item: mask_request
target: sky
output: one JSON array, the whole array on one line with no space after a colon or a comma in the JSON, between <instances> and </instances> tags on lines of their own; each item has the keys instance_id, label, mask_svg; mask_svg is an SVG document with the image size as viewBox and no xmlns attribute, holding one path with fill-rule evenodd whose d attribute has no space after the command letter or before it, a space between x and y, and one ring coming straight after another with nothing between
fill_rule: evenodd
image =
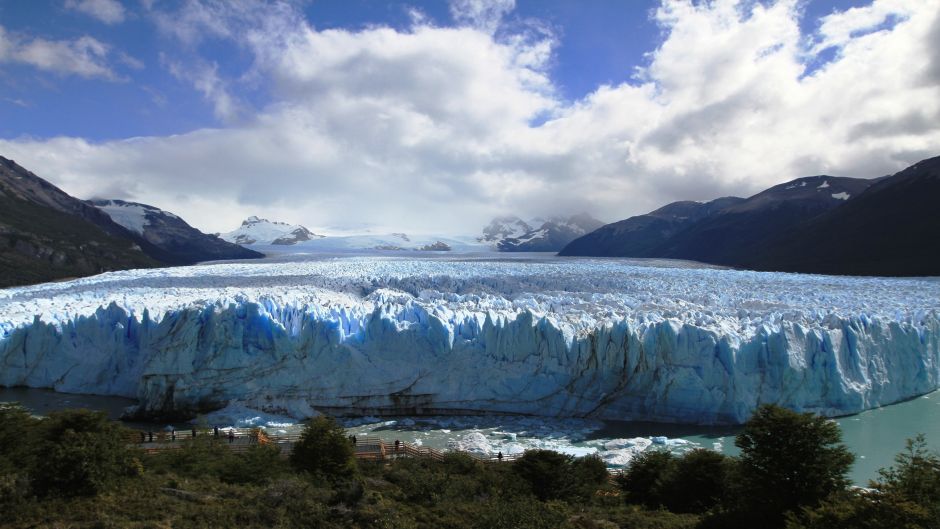
<instances>
[{"instance_id":1,"label":"sky","mask_svg":"<svg viewBox=\"0 0 940 529\"><path fill-rule=\"evenodd\" d=\"M729 195L745 196L798 177L821 174L871 178L891 173L940 153L940 0L435 0L403 2L364 0L255 1L201 0L0 0L0 152L79 198L118 198L151 204L177 214L205 232L231 231L249 214L304 225L321 233L402 231L429 234L477 234L494 215L514 214L525 218L588 213L606 222L642 214L674 200L706 200Z\"/></svg>"}]
</instances>

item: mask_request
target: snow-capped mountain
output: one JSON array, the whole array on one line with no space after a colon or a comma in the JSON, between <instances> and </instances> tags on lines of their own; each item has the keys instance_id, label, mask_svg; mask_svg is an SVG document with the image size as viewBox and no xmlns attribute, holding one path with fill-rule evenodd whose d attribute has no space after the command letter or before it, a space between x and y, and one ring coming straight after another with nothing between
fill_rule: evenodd
<instances>
[{"instance_id":1,"label":"snow-capped mountain","mask_svg":"<svg viewBox=\"0 0 940 529\"><path fill-rule=\"evenodd\" d=\"M764 242L756 248L746 266L763 270L780 270L800 272L876 275L940 276L940 246L935 243L940 232L940 217L936 204L940 196L940 156L917 163L893 175L874 180L865 190L841 200L849 191L827 187L817 192L844 202L839 206L803 222L796 228Z\"/></svg>"},{"instance_id":2,"label":"snow-capped mountain","mask_svg":"<svg viewBox=\"0 0 940 529\"><path fill-rule=\"evenodd\" d=\"M559 251L571 241L600 227L604 224L584 213L568 217L535 218L530 221L525 221L515 216L506 216L494 218L483 230L483 235L477 240L501 251L514 252L542 252Z\"/></svg>"},{"instance_id":3,"label":"snow-capped mountain","mask_svg":"<svg viewBox=\"0 0 940 529\"><path fill-rule=\"evenodd\" d=\"M249 245L292 245L302 242L323 238L324 236L312 232L303 226L268 220L254 216L249 216L237 229L230 232L219 234L220 238L231 243Z\"/></svg>"},{"instance_id":4,"label":"snow-capped mountain","mask_svg":"<svg viewBox=\"0 0 940 529\"><path fill-rule=\"evenodd\" d=\"M105 271L156 266L160 264L147 253L152 248L137 235L111 220L108 215L87 203L72 196L12 161L0 156L0 287L42 282L60 278L87 276Z\"/></svg>"},{"instance_id":5,"label":"snow-capped mountain","mask_svg":"<svg viewBox=\"0 0 940 529\"><path fill-rule=\"evenodd\" d=\"M299 251L342 252L364 252L379 251L384 252L423 251L440 252L444 251L467 252L487 251L490 247L470 238L436 235L413 235L399 232L382 234L365 234L333 236L304 242L296 245L293 249Z\"/></svg>"},{"instance_id":6,"label":"snow-capped mountain","mask_svg":"<svg viewBox=\"0 0 940 529\"><path fill-rule=\"evenodd\" d=\"M110 216L113 221L141 237L155 247L151 251L152 256L167 264L192 264L197 262L215 260L261 258L263 254L247 249L214 236L205 234L189 225L177 215L149 205L121 200L91 200L89 202Z\"/></svg>"},{"instance_id":7,"label":"snow-capped mountain","mask_svg":"<svg viewBox=\"0 0 940 529\"><path fill-rule=\"evenodd\" d=\"M766 251L762 249L776 238L799 229L808 220L849 204L872 184L874 180L819 175L801 178L771 187L746 199L729 197L702 204L690 202L677 202L650 213L610 224L573 241L561 251L561 255L602 256L682 259L738 267L755 267ZM772 263L765 263L761 268L775 269Z\"/></svg>"},{"instance_id":8,"label":"snow-capped mountain","mask_svg":"<svg viewBox=\"0 0 940 529\"><path fill-rule=\"evenodd\" d=\"M745 200L737 197L724 197L706 203L687 201L674 202L649 213L632 217L603 226L572 241L560 251L559 255L625 256L636 257L646 257L653 251L682 230L730 206Z\"/></svg>"}]
</instances>

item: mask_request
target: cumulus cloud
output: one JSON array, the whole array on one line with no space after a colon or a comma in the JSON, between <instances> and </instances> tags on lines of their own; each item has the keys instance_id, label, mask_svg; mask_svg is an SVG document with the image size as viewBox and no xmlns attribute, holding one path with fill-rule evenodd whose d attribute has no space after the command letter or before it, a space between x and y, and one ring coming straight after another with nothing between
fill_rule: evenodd
<instances>
[{"instance_id":1,"label":"cumulus cloud","mask_svg":"<svg viewBox=\"0 0 940 529\"><path fill-rule=\"evenodd\" d=\"M452 16L457 23L475 28L489 34L495 33L502 21L503 17L515 8L515 0L451 0L450 9Z\"/></svg>"},{"instance_id":2,"label":"cumulus cloud","mask_svg":"<svg viewBox=\"0 0 940 529\"><path fill-rule=\"evenodd\" d=\"M6 62L27 64L39 69L65 75L75 75L87 78L101 78L115 81L118 77L107 63L110 50L108 45L90 36L83 36L73 40L49 40L37 37L27 37L23 35L11 33L0 25L0 63Z\"/></svg>"},{"instance_id":3,"label":"cumulus cloud","mask_svg":"<svg viewBox=\"0 0 940 529\"><path fill-rule=\"evenodd\" d=\"M124 6L116 0L66 0L64 5L68 9L74 10L97 19L106 24L118 24L124 21L126 16L126 12Z\"/></svg>"},{"instance_id":4,"label":"cumulus cloud","mask_svg":"<svg viewBox=\"0 0 940 529\"><path fill-rule=\"evenodd\" d=\"M556 41L549 35L492 30L512 3L484 3L499 14L467 18L455 27L436 27L416 18L414 27L400 30L377 26L355 31L312 28L291 4L186 3L178 14L187 29L166 29L168 36L192 44L207 34L243 48L254 59L242 78L264 83L272 100L231 125L174 136L91 143L79 138L0 140L0 150L81 197L105 188L126 190L127 196L172 210L209 232L232 229L248 213L316 226L359 224L414 231L474 233L494 214L544 215L585 210L610 221L651 210L668 201L748 194L788 179L822 173L869 177L891 173L923 158L940 154L939 0L876 0L867 9L833 12L812 36L800 32L801 3L795 0L749 4L718 0L711 2L665 1L652 15L665 36L645 67L627 83L601 86L581 100L566 104L556 93L548 68ZM818 66L814 55L835 46L835 58ZM460 13L476 12L475 2L457 2ZM204 92L211 101L211 78ZM255 18L260 5L268 16Z\"/></svg>"}]
</instances>

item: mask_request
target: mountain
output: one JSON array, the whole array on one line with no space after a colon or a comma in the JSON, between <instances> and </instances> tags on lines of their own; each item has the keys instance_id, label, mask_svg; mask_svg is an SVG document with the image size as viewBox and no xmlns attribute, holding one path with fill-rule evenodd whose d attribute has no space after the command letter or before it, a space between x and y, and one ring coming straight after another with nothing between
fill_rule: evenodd
<instances>
[{"instance_id":1,"label":"mountain","mask_svg":"<svg viewBox=\"0 0 940 529\"><path fill-rule=\"evenodd\" d=\"M838 208L863 192L872 184L872 180L821 175L801 178L772 187L746 199L726 197L703 204L684 202L673 203L653 212L608 225L574 241L561 251L562 255L641 257L682 259L731 266L748 266L770 241L782 236L809 219Z\"/></svg>"},{"instance_id":2,"label":"mountain","mask_svg":"<svg viewBox=\"0 0 940 529\"><path fill-rule=\"evenodd\" d=\"M821 175L801 178L775 186L721 210L684 229L651 250L658 257L685 259L731 266L740 266L751 258L757 247L795 227L806 220L841 206L853 197L857 196L872 184L872 180Z\"/></svg>"},{"instance_id":3,"label":"mountain","mask_svg":"<svg viewBox=\"0 0 940 529\"><path fill-rule=\"evenodd\" d=\"M316 234L301 225L292 225L281 222L273 222L256 216L252 216L243 221L239 228L230 232L219 234L219 238L232 243L250 245L254 244L261 245L292 245L301 242L323 238L324 236Z\"/></svg>"},{"instance_id":4,"label":"mountain","mask_svg":"<svg viewBox=\"0 0 940 529\"><path fill-rule=\"evenodd\" d=\"M780 234L756 248L752 256L742 259L742 265L761 270L861 275L940 276L940 248L937 244L940 225L938 206L940 199L940 156L917 163L898 173L878 180L865 190L839 207L801 223L791 231Z\"/></svg>"},{"instance_id":5,"label":"mountain","mask_svg":"<svg viewBox=\"0 0 940 529\"><path fill-rule=\"evenodd\" d=\"M0 287L43 282L56 279L91 275L110 270L159 266L159 262L144 252L154 248L145 241L139 240L125 228L114 222L107 214L93 206L68 194L7 158L0 156Z\"/></svg>"},{"instance_id":6,"label":"mountain","mask_svg":"<svg viewBox=\"0 0 940 529\"><path fill-rule=\"evenodd\" d=\"M119 200L91 200L91 204L108 214L113 221L152 244L154 248L149 254L164 263L178 265L194 264L202 261L262 258L263 254L247 249L214 236L205 234L189 225L178 216L149 205Z\"/></svg>"},{"instance_id":7,"label":"mountain","mask_svg":"<svg viewBox=\"0 0 940 529\"><path fill-rule=\"evenodd\" d=\"M745 200L741 197L724 197L705 203L689 201L674 202L647 214L636 216L617 222L605 225L572 241L561 250L560 255L618 256L647 257L651 251L664 243L682 229L695 223L725 208Z\"/></svg>"},{"instance_id":8,"label":"mountain","mask_svg":"<svg viewBox=\"0 0 940 529\"><path fill-rule=\"evenodd\" d=\"M483 236L477 240L494 247L500 251L513 252L544 252L559 251L573 240L602 226L604 224L586 214L580 214L569 217L552 217L548 219L537 219L527 222L515 216L496 217L483 231Z\"/></svg>"},{"instance_id":9,"label":"mountain","mask_svg":"<svg viewBox=\"0 0 940 529\"><path fill-rule=\"evenodd\" d=\"M397 232L398 233L374 234L370 233L364 234L330 236L300 243L284 250L288 252L295 250L301 252L308 252L312 251L323 252L358 253L365 252L370 253L375 251L384 252L392 251L396 252L413 251L438 252L452 251L457 252L473 252L486 251L488 247L469 237L455 237L436 235L416 235Z\"/></svg>"}]
</instances>

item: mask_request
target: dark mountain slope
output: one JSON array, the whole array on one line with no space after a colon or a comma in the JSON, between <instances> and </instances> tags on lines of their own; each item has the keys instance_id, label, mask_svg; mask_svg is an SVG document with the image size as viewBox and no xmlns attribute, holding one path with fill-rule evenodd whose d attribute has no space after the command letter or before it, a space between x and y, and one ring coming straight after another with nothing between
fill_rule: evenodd
<instances>
[{"instance_id":1,"label":"dark mountain slope","mask_svg":"<svg viewBox=\"0 0 940 529\"><path fill-rule=\"evenodd\" d=\"M912 276L925 275L940 276L940 156L925 160L889 177L878 180L862 193L839 207L805 222L757 246L751 257L741 260L741 265L755 269L834 274Z\"/></svg>"},{"instance_id":2,"label":"dark mountain slope","mask_svg":"<svg viewBox=\"0 0 940 529\"><path fill-rule=\"evenodd\" d=\"M691 260L739 267L752 260L755 252L769 240L779 236L809 219L841 206L851 198L858 195L871 185L872 180L827 176L823 175L803 178L772 187L745 200L724 209L682 230L662 244L650 250L651 256Z\"/></svg>"},{"instance_id":3,"label":"dark mountain slope","mask_svg":"<svg viewBox=\"0 0 940 529\"><path fill-rule=\"evenodd\" d=\"M630 257L652 257L651 251L664 243L682 229L725 208L745 200L737 197L724 197L705 203L688 201L674 202L647 214L636 216L617 222L606 225L576 239L563 248L559 255L580 255Z\"/></svg>"},{"instance_id":4,"label":"dark mountain slope","mask_svg":"<svg viewBox=\"0 0 940 529\"><path fill-rule=\"evenodd\" d=\"M167 264L184 265L213 260L262 258L263 254L225 241L215 236L206 234L190 226L178 216L149 205L119 200L94 200L89 202L106 213L115 221L153 246L153 250L149 252L151 256Z\"/></svg>"},{"instance_id":5,"label":"dark mountain slope","mask_svg":"<svg viewBox=\"0 0 940 529\"><path fill-rule=\"evenodd\" d=\"M110 270L159 266L158 262L144 253L141 247L126 230L96 208L69 195L8 159L0 157L0 287L33 283L62 278L90 275Z\"/></svg>"}]
</instances>

